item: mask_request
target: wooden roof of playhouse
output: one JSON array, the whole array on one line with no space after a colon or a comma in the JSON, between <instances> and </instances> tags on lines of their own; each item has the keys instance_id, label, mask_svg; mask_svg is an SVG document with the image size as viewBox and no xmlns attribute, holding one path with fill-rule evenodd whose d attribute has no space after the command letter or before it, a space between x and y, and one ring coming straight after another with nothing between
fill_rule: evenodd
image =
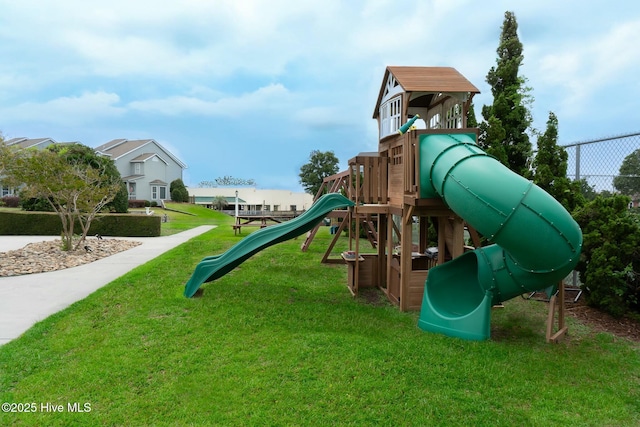
<instances>
[{"instance_id":1,"label":"wooden roof of playhouse","mask_svg":"<svg viewBox=\"0 0 640 427\"><path fill-rule=\"evenodd\" d=\"M440 93L466 93L475 94L480 92L477 88L455 69L451 67L394 66L388 66L385 72L373 115L373 119L378 117L380 104L386 94L391 91L396 92L418 92L425 93L418 96L412 96L411 105L418 106L428 107L435 96Z\"/></svg>"}]
</instances>

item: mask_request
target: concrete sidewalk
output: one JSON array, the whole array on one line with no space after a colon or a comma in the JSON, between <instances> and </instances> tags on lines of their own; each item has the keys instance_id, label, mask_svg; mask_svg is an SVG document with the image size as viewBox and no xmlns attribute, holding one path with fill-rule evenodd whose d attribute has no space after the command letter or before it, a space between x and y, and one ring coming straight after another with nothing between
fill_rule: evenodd
<instances>
[{"instance_id":1,"label":"concrete sidewalk","mask_svg":"<svg viewBox=\"0 0 640 427\"><path fill-rule=\"evenodd\" d=\"M141 245L91 263L58 271L10 277L0 277L0 346L18 337L36 323L80 300L136 267L193 238L210 230L215 226L200 226L171 236L144 238L125 238L129 240L141 241ZM0 236L0 252L21 248L29 243L61 238L56 236Z\"/></svg>"}]
</instances>

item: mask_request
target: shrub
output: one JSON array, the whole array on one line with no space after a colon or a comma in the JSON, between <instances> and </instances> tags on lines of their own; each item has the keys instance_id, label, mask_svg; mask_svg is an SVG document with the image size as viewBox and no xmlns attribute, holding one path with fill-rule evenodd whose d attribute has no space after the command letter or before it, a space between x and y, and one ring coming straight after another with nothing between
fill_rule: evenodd
<instances>
[{"instance_id":1,"label":"shrub","mask_svg":"<svg viewBox=\"0 0 640 427\"><path fill-rule=\"evenodd\" d=\"M106 236L154 237L161 234L161 217L156 215L112 214L100 214L90 225L89 236L97 233ZM0 212L0 235L59 235L61 231L61 223L57 214L51 213L29 213L17 211L15 212ZM77 230L80 224L76 224Z\"/></svg>"},{"instance_id":2,"label":"shrub","mask_svg":"<svg viewBox=\"0 0 640 427\"><path fill-rule=\"evenodd\" d=\"M185 186L181 179L176 179L170 183L170 196L172 201L177 202L185 202L183 203L189 202L189 196L188 191Z\"/></svg>"},{"instance_id":3,"label":"shrub","mask_svg":"<svg viewBox=\"0 0 640 427\"><path fill-rule=\"evenodd\" d=\"M637 215L628 210L629 197L616 195L611 197L598 196L576 212L575 217L582 229L584 240L581 259L576 268L579 272L583 288L586 292L587 304L601 309L615 316L620 316L633 312L640 313L640 227Z\"/></svg>"},{"instance_id":4,"label":"shrub","mask_svg":"<svg viewBox=\"0 0 640 427\"><path fill-rule=\"evenodd\" d=\"M128 200L128 207L131 208L142 208L146 206L146 203L149 203L145 200L139 199L132 199Z\"/></svg>"},{"instance_id":5,"label":"shrub","mask_svg":"<svg viewBox=\"0 0 640 427\"><path fill-rule=\"evenodd\" d=\"M21 209L27 211L52 212L54 211L52 206L46 199L40 198L21 198L20 205Z\"/></svg>"},{"instance_id":6,"label":"shrub","mask_svg":"<svg viewBox=\"0 0 640 427\"><path fill-rule=\"evenodd\" d=\"M20 198L16 196L6 196L2 197L1 202L2 205L7 207L16 208L20 206Z\"/></svg>"},{"instance_id":7,"label":"shrub","mask_svg":"<svg viewBox=\"0 0 640 427\"><path fill-rule=\"evenodd\" d=\"M129 205L128 200L128 194L127 187L126 183L122 182L121 187L119 191L116 195L113 201L112 201L107 205L110 212L121 213L127 213Z\"/></svg>"}]
</instances>

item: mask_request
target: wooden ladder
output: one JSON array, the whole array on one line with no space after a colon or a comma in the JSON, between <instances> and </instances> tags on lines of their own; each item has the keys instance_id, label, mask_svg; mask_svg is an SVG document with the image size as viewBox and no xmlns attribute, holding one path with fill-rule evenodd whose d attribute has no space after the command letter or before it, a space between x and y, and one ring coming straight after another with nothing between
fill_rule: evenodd
<instances>
[{"instance_id":1,"label":"wooden ladder","mask_svg":"<svg viewBox=\"0 0 640 427\"><path fill-rule=\"evenodd\" d=\"M367 234L367 237L373 248L377 248L378 239L378 235L373 222L370 214L367 214L362 223L364 229Z\"/></svg>"}]
</instances>

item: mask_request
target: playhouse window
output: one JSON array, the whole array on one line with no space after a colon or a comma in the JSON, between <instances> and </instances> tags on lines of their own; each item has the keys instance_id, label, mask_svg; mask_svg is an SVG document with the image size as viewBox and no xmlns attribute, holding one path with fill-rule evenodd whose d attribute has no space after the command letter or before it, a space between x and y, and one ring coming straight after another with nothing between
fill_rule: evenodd
<instances>
[{"instance_id":1,"label":"playhouse window","mask_svg":"<svg viewBox=\"0 0 640 427\"><path fill-rule=\"evenodd\" d=\"M396 132L401 126L401 96L396 96L381 104L380 109L380 132L381 138Z\"/></svg>"},{"instance_id":2,"label":"playhouse window","mask_svg":"<svg viewBox=\"0 0 640 427\"><path fill-rule=\"evenodd\" d=\"M458 105L457 103L447 110L446 114L445 127L448 128L462 128L462 110L459 103Z\"/></svg>"},{"instance_id":3,"label":"playhouse window","mask_svg":"<svg viewBox=\"0 0 640 427\"><path fill-rule=\"evenodd\" d=\"M437 129L441 128L440 114L438 113L436 113L430 118L429 123L429 128L432 129Z\"/></svg>"},{"instance_id":4,"label":"playhouse window","mask_svg":"<svg viewBox=\"0 0 640 427\"><path fill-rule=\"evenodd\" d=\"M402 160L403 148L402 146L398 146L396 147L392 147L391 150L391 163L394 165L398 165L402 164Z\"/></svg>"}]
</instances>

